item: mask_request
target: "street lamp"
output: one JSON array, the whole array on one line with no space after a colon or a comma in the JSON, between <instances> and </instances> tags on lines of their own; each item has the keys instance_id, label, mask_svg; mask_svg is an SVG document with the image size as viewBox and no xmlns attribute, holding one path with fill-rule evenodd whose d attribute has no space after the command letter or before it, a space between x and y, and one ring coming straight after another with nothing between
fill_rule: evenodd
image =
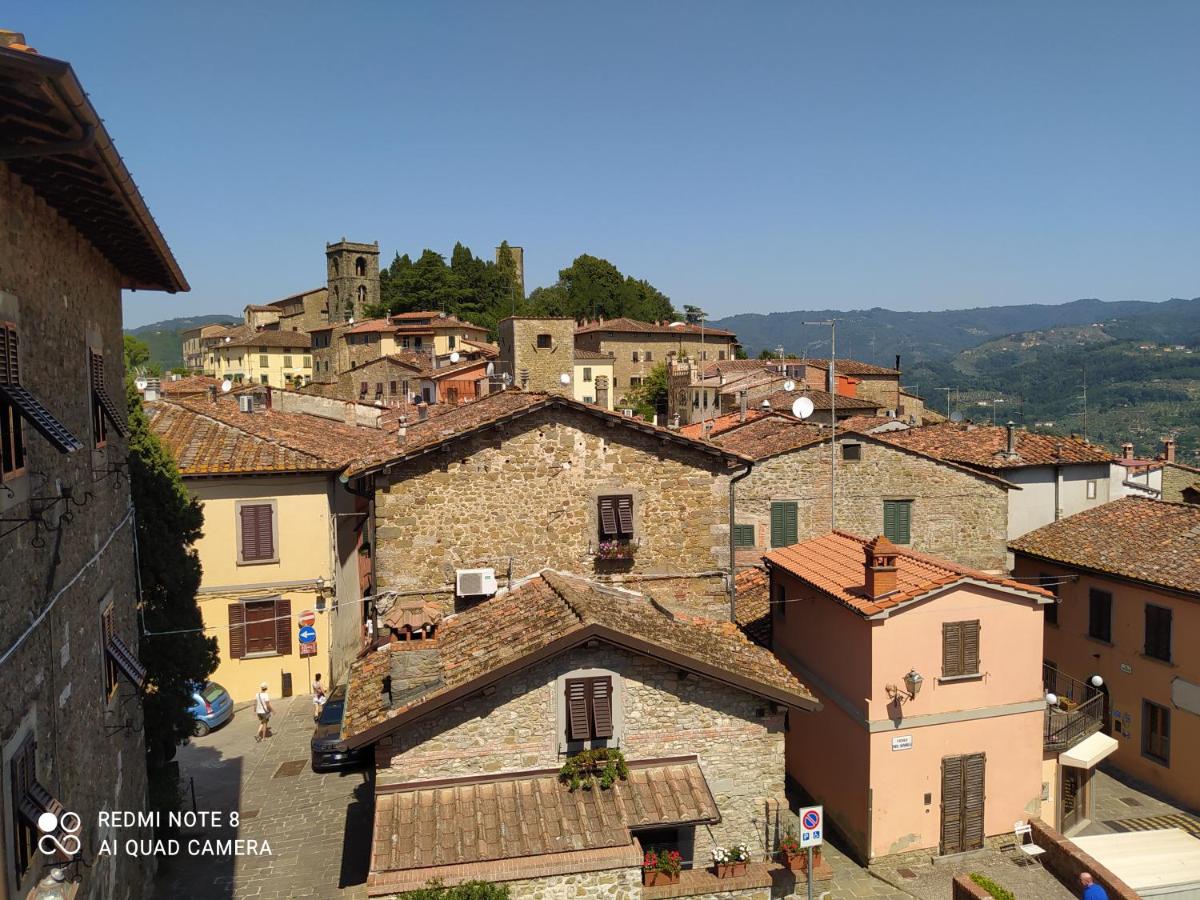
<instances>
[{"instance_id":1,"label":"street lamp","mask_svg":"<svg viewBox=\"0 0 1200 900\"><path fill-rule=\"evenodd\" d=\"M903 678L904 685L903 689L894 684L886 684L885 691L891 699L901 705L910 700L915 700L920 691L924 680L922 675L913 667Z\"/></svg>"}]
</instances>

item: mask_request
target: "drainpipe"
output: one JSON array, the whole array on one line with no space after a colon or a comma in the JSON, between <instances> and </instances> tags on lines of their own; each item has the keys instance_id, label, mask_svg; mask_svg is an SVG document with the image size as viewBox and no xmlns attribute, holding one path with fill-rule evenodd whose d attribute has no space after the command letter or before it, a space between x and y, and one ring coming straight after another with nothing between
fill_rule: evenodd
<instances>
[{"instance_id":1,"label":"drainpipe","mask_svg":"<svg viewBox=\"0 0 1200 900\"><path fill-rule=\"evenodd\" d=\"M1056 454L1054 470L1054 521L1058 521L1061 516L1061 494L1062 466L1060 465L1061 457L1061 444L1056 445Z\"/></svg>"},{"instance_id":2,"label":"drainpipe","mask_svg":"<svg viewBox=\"0 0 1200 900\"><path fill-rule=\"evenodd\" d=\"M736 520L736 483L748 476L751 472L753 466L751 462L742 472L731 477L729 485L729 576L728 589L730 608L730 621L736 624L736 556L734 527Z\"/></svg>"}]
</instances>

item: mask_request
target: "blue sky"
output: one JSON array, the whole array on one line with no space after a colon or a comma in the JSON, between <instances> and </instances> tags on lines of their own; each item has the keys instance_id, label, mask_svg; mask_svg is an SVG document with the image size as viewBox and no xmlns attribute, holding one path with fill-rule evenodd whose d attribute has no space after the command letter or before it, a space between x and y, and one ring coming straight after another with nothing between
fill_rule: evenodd
<instances>
[{"instance_id":1,"label":"blue sky","mask_svg":"<svg viewBox=\"0 0 1200 900\"><path fill-rule=\"evenodd\" d=\"M44 54L70 60L99 110L193 286L190 295L126 295L127 325L194 313L231 312L322 283L325 240L379 240L384 258L429 247L447 254L457 239L484 256L503 238L525 247L528 287L549 283L579 252L593 253L714 315L808 307L932 309L1076 299L1159 299L1200 294L1197 272L1200 65L1195 52L1200 4L1036 3L310 3L305 2L159 3L16 2L0 25L22 31Z\"/></svg>"}]
</instances>

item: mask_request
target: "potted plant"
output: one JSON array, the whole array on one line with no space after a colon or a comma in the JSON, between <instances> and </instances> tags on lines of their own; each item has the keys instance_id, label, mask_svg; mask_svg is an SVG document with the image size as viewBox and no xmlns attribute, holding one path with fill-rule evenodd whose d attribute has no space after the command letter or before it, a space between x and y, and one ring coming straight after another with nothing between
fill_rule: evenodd
<instances>
[{"instance_id":1,"label":"potted plant","mask_svg":"<svg viewBox=\"0 0 1200 900\"><path fill-rule=\"evenodd\" d=\"M805 855L802 851L798 840L793 830L789 827L785 832L784 836L779 840L778 847L786 867L792 871L803 871L805 864Z\"/></svg>"},{"instance_id":2,"label":"potted plant","mask_svg":"<svg viewBox=\"0 0 1200 900\"><path fill-rule=\"evenodd\" d=\"M648 886L666 885L678 883L682 866L682 858L679 852L674 850L649 850L645 852L642 869L643 877L643 885Z\"/></svg>"},{"instance_id":3,"label":"potted plant","mask_svg":"<svg viewBox=\"0 0 1200 900\"><path fill-rule=\"evenodd\" d=\"M600 542L597 549L596 558L603 560L628 560L634 557L634 546L632 540L622 539L614 539Z\"/></svg>"},{"instance_id":4,"label":"potted plant","mask_svg":"<svg viewBox=\"0 0 1200 900\"><path fill-rule=\"evenodd\" d=\"M743 844L736 844L729 848L717 846L712 850L712 854L716 875L720 878L737 877L746 873L750 855L747 846Z\"/></svg>"},{"instance_id":5,"label":"potted plant","mask_svg":"<svg viewBox=\"0 0 1200 900\"><path fill-rule=\"evenodd\" d=\"M623 752L615 748L596 748L582 751L569 757L560 770L559 777L560 782L567 785L570 793L578 789L591 790L598 783L602 790L610 789L617 780L627 780L629 772Z\"/></svg>"}]
</instances>

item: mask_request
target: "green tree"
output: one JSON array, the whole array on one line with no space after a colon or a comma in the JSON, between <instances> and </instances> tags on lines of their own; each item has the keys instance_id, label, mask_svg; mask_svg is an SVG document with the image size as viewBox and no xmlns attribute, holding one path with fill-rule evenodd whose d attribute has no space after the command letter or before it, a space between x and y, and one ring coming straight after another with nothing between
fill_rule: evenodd
<instances>
[{"instance_id":1,"label":"green tree","mask_svg":"<svg viewBox=\"0 0 1200 900\"><path fill-rule=\"evenodd\" d=\"M402 895L407 900L508 900L510 892L508 887L481 881L471 881L450 887L443 886L437 879L431 881L423 888L413 891L407 892Z\"/></svg>"},{"instance_id":2,"label":"green tree","mask_svg":"<svg viewBox=\"0 0 1200 900\"><path fill-rule=\"evenodd\" d=\"M163 373L163 368L161 364L151 360L151 348L147 343L132 335L126 334L123 338L123 349L126 372L137 372L159 378Z\"/></svg>"},{"instance_id":3,"label":"green tree","mask_svg":"<svg viewBox=\"0 0 1200 900\"><path fill-rule=\"evenodd\" d=\"M202 617L195 599L201 578L201 567L194 544L200 536L203 523L202 507L186 490L174 461L153 432L132 382L127 379L129 418L129 467L130 487L136 514L141 617L144 631L139 640L139 657L148 672L143 703L145 740L153 790L155 775L161 773L161 764L173 756L175 746L191 736L194 723L190 714L192 686L204 683L218 664L217 639L204 636ZM158 791L159 798L168 797L169 791ZM170 799L162 799L162 805L170 807Z\"/></svg>"},{"instance_id":4,"label":"green tree","mask_svg":"<svg viewBox=\"0 0 1200 900\"><path fill-rule=\"evenodd\" d=\"M632 402L637 413L652 421L655 414L665 415L668 404L668 377L666 363L658 363L643 379L642 383L625 397Z\"/></svg>"}]
</instances>

